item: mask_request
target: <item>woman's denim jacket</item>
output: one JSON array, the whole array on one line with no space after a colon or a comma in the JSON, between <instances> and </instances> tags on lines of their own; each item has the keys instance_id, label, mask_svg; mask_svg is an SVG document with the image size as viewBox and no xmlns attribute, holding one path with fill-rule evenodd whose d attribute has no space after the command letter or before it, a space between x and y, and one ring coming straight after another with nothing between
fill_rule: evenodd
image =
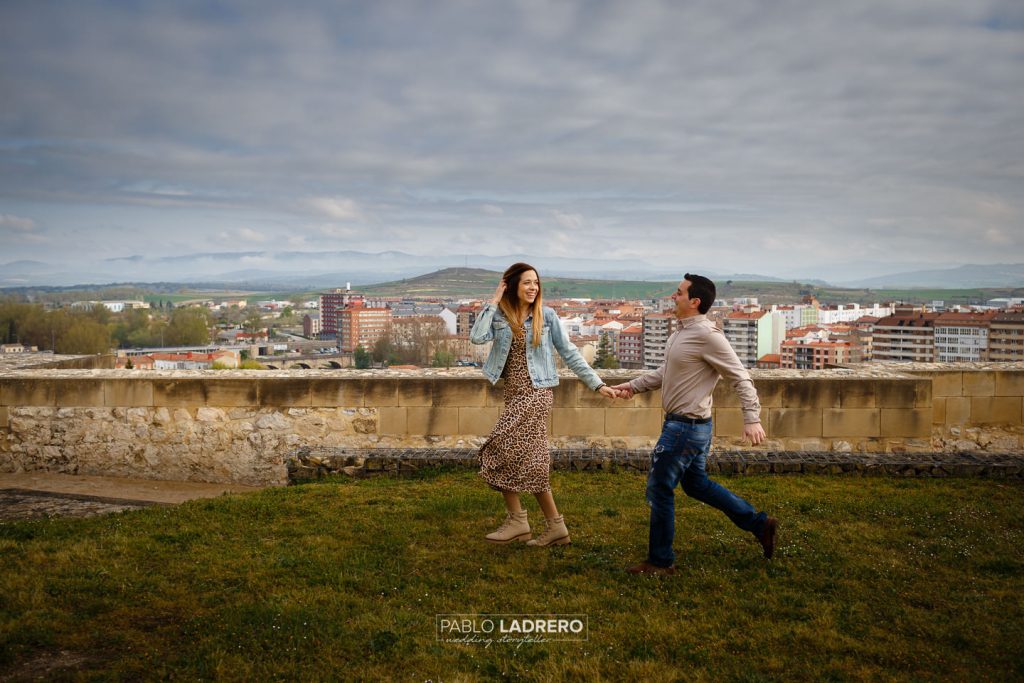
<instances>
[{"instance_id":1,"label":"woman's denim jacket","mask_svg":"<svg viewBox=\"0 0 1024 683\"><path fill-rule=\"evenodd\" d=\"M574 344L569 341L554 310L548 307L542 307L544 318L541 343L535 348L532 343L532 314L526 318L526 333L527 365L534 388L548 388L556 386L559 382L552 348L557 350L569 368L593 391L601 387L603 382L588 364ZM501 377L512 342L512 327L495 304L487 303L478 317L470 333L470 341L475 344L483 344L493 339L493 344L483 369L485 375L494 385Z\"/></svg>"}]
</instances>

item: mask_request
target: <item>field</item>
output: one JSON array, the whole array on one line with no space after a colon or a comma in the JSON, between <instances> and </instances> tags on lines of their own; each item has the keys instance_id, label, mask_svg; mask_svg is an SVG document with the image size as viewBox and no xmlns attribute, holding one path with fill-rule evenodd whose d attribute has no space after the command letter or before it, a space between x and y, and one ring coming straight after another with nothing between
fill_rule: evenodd
<instances>
[{"instance_id":1,"label":"field","mask_svg":"<svg viewBox=\"0 0 1024 683\"><path fill-rule=\"evenodd\" d=\"M776 559L765 561L756 542L710 508L679 498L676 545L679 570L674 577L630 576L622 570L645 556L647 511L643 501L644 477L637 474L553 474L555 493L573 535L573 545L550 549L489 545L480 538L500 521L500 499L470 473L437 471L414 478L318 483L88 519L58 519L0 524L0 679L163 680L645 680L767 681L772 680L1020 680L1024 675L1024 526L1020 518L1024 487L1017 482L796 477L723 477L729 487L782 519ZM436 633L436 614L585 615L587 640L448 643Z\"/></svg>"}]
</instances>

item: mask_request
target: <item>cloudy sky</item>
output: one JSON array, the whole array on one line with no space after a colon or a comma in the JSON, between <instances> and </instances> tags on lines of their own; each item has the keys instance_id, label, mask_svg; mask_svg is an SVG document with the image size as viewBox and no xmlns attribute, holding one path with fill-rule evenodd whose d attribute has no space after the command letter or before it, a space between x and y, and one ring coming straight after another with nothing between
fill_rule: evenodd
<instances>
[{"instance_id":1,"label":"cloudy sky","mask_svg":"<svg viewBox=\"0 0 1024 683\"><path fill-rule=\"evenodd\" d=\"M116 256L235 251L397 250L421 255L513 253L639 259L657 266L808 277L961 264L1024 262L1024 4L1017 0L901 0L826 2L544 1L189 2L4 0L0 10L0 263L26 258L56 263Z\"/></svg>"}]
</instances>

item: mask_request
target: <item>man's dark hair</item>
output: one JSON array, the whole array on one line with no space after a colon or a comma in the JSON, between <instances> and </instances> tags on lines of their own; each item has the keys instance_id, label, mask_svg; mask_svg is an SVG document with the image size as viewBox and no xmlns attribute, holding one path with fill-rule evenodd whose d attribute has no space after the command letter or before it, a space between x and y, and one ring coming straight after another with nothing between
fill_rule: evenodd
<instances>
[{"instance_id":1,"label":"man's dark hair","mask_svg":"<svg viewBox=\"0 0 1024 683\"><path fill-rule=\"evenodd\" d=\"M691 283L688 290L688 294L689 298L699 298L700 302L698 309L699 313L706 314L714 303L716 296L716 288L714 283L706 277L694 274L686 273L683 278Z\"/></svg>"}]
</instances>

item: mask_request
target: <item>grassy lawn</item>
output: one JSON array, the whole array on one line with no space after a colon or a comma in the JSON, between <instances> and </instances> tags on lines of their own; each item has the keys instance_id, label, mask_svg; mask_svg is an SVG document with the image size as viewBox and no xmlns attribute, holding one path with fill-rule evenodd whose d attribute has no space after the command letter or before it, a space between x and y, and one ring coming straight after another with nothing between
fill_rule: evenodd
<instances>
[{"instance_id":1,"label":"grassy lawn","mask_svg":"<svg viewBox=\"0 0 1024 683\"><path fill-rule=\"evenodd\" d=\"M759 546L715 511L684 498L677 508L678 573L672 577L628 576L622 569L645 555L647 514L641 474L554 474L555 493L573 534L573 545L551 549L489 545L480 538L500 522L500 498L467 472L437 472L415 479L320 483L87 519L58 519L0 524L0 679L43 674L51 679L394 680L706 680L710 681L827 680L1020 680L1024 675L1024 484L999 481L800 477L722 477L730 488L781 518L780 545L772 562L761 559ZM438 642L435 615L440 614L585 614L590 622L588 641L482 645Z\"/></svg>"}]
</instances>

